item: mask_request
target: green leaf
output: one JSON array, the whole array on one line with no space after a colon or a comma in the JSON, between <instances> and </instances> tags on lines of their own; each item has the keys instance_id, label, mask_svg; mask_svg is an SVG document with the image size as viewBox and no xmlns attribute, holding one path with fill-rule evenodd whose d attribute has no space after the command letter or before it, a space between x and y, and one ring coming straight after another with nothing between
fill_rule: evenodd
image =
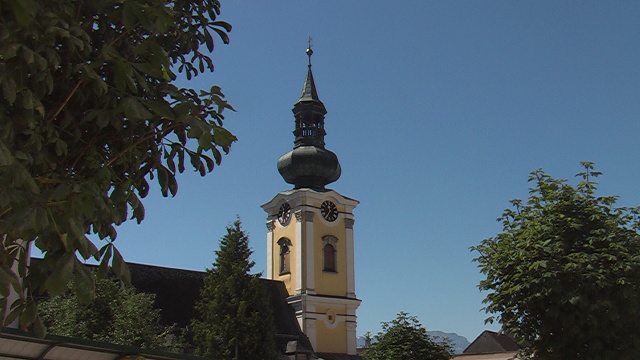
<instances>
[{"instance_id":1,"label":"green leaf","mask_svg":"<svg viewBox=\"0 0 640 360\"><path fill-rule=\"evenodd\" d=\"M225 147L231 146L231 144L237 140L236 136L224 128L218 126L214 126L214 142L220 146Z\"/></svg>"},{"instance_id":2,"label":"green leaf","mask_svg":"<svg viewBox=\"0 0 640 360\"><path fill-rule=\"evenodd\" d=\"M10 59L16 56L19 49L22 45L21 44L11 43L13 44L8 44L2 47L0 51L0 54L5 61Z\"/></svg>"},{"instance_id":3,"label":"green leaf","mask_svg":"<svg viewBox=\"0 0 640 360\"><path fill-rule=\"evenodd\" d=\"M37 308L35 301L31 300L29 300L24 310L20 315L20 320L19 320L21 328L26 328L29 324L33 323L36 318L38 313Z\"/></svg>"},{"instance_id":4,"label":"green leaf","mask_svg":"<svg viewBox=\"0 0 640 360\"><path fill-rule=\"evenodd\" d=\"M16 84L14 79L13 78L9 78L2 81L3 92L4 98L8 101L9 105L13 105L16 100Z\"/></svg>"},{"instance_id":5,"label":"green leaf","mask_svg":"<svg viewBox=\"0 0 640 360\"><path fill-rule=\"evenodd\" d=\"M185 152L183 148L179 148L178 152L177 150L178 160L178 170L181 174L182 173L185 171L185 165L184 158L185 160L184 154Z\"/></svg>"},{"instance_id":6,"label":"green leaf","mask_svg":"<svg viewBox=\"0 0 640 360\"><path fill-rule=\"evenodd\" d=\"M129 199L129 203L133 209L132 219L136 219L139 225L144 218L145 216L145 210L143 204L135 194L131 194Z\"/></svg>"},{"instance_id":7,"label":"green leaf","mask_svg":"<svg viewBox=\"0 0 640 360\"><path fill-rule=\"evenodd\" d=\"M96 256L99 252L97 248L94 243L90 240L83 234L82 236L77 238L75 243L78 252L79 252L83 259L88 259Z\"/></svg>"},{"instance_id":8,"label":"green leaf","mask_svg":"<svg viewBox=\"0 0 640 360\"><path fill-rule=\"evenodd\" d=\"M104 44L102 47L101 51L101 55L103 56L106 61L111 61L111 60L120 58L120 57L117 51L114 47L109 44Z\"/></svg>"},{"instance_id":9,"label":"green leaf","mask_svg":"<svg viewBox=\"0 0 640 360\"><path fill-rule=\"evenodd\" d=\"M207 170L210 172L213 171L214 167L214 161L210 158L206 156L203 156L203 157L205 161L207 166Z\"/></svg>"},{"instance_id":10,"label":"green leaf","mask_svg":"<svg viewBox=\"0 0 640 360\"><path fill-rule=\"evenodd\" d=\"M201 137L204 132L202 128L199 126L192 126L188 129L187 134L187 136L190 138L197 138Z\"/></svg>"},{"instance_id":11,"label":"green leaf","mask_svg":"<svg viewBox=\"0 0 640 360\"><path fill-rule=\"evenodd\" d=\"M16 20L19 24L23 26L27 26L31 24L39 8L38 3L33 0L14 0L9 2L13 11L14 16Z\"/></svg>"},{"instance_id":12,"label":"green leaf","mask_svg":"<svg viewBox=\"0 0 640 360\"><path fill-rule=\"evenodd\" d=\"M171 175L169 179L169 186L168 188L172 196L176 196L178 189L178 184L174 174L171 174Z\"/></svg>"},{"instance_id":13,"label":"green leaf","mask_svg":"<svg viewBox=\"0 0 640 360\"><path fill-rule=\"evenodd\" d=\"M130 273L127 265L119 252L114 246L113 251L113 257L112 268L117 277L122 280L125 284L129 285L131 281Z\"/></svg>"},{"instance_id":14,"label":"green leaf","mask_svg":"<svg viewBox=\"0 0 640 360\"><path fill-rule=\"evenodd\" d=\"M25 305L21 299L18 299L12 303L8 315L5 316L4 321L4 326L7 326L14 322L25 309Z\"/></svg>"},{"instance_id":15,"label":"green leaf","mask_svg":"<svg viewBox=\"0 0 640 360\"><path fill-rule=\"evenodd\" d=\"M229 44L230 40L230 39L227 33L222 30L217 28L213 28L214 31L218 34L225 44Z\"/></svg>"},{"instance_id":16,"label":"green leaf","mask_svg":"<svg viewBox=\"0 0 640 360\"><path fill-rule=\"evenodd\" d=\"M208 50L211 52L214 50L214 44L213 39L209 31L205 29L204 31L203 29L203 34L205 42L206 45Z\"/></svg>"},{"instance_id":17,"label":"green leaf","mask_svg":"<svg viewBox=\"0 0 640 360\"><path fill-rule=\"evenodd\" d=\"M204 150L208 150L215 145L212 141L213 140L213 136L208 132L203 132L198 138L198 146Z\"/></svg>"},{"instance_id":18,"label":"green leaf","mask_svg":"<svg viewBox=\"0 0 640 360\"><path fill-rule=\"evenodd\" d=\"M35 334L38 338L43 338L47 335L47 331L46 327L43 322L41 316L37 315L33 324L33 330Z\"/></svg>"},{"instance_id":19,"label":"green leaf","mask_svg":"<svg viewBox=\"0 0 640 360\"><path fill-rule=\"evenodd\" d=\"M174 162L175 151L172 151L171 154L170 154L165 151L165 157L167 166L169 170L173 173L175 173L176 172L175 161Z\"/></svg>"},{"instance_id":20,"label":"green leaf","mask_svg":"<svg viewBox=\"0 0 640 360\"><path fill-rule=\"evenodd\" d=\"M105 278L108 272L109 268L109 263L111 259L112 255L112 251L113 245L109 243L105 245L100 249L100 254L101 260L97 272L97 279L101 279Z\"/></svg>"},{"instance_id":21,"label":"green leaf","mask_svg":"<svg viewBox=\"0 0 640 360\"><path fill-rule=\"evenodd\" d=\"M159 166L157 169L158 181L159 185L160 185L163 196L167 197L167 192L169 184L169 173L168 169L163 166Z\"/></svg>"},{"instance_id":22,"label":"green leaf","mask_svg":"<svg viewBox=\"0 0 640 360\"><path fill-rule=\"evenodd\" d=\"M144 120L152 118L153 116L146 107L142 105L136 97L131 96L127 98L122 102L122 106L124 109L125 114L127 118L136 120L140 119Z\"/></svg>"},{"instance_id":23,"label":"green leaf","mask_svg":"<svg viewBox=\"0 0 640 360\"><path fill-rule=\"evenodd\" d=\"M131 30L133 29L134 24L136 20L135 14L136 10L134 7L135 5L133 1L125 1L124 3L122 17L123 25L124 25L126 29Z\"/></svg>"},{"instance_id":24,"label":"green leaf","mask_svg":"<svg viewBox=\"0 0 640 360\"><path fill-rule=\"evenodd\" d=\"M32 93L29 89L25 89L22 93L22 107L25 109L33 109L34 107L34 97Z\"/></svg>"},{"instance_id":25,"label":"green leaf","mask_svg":"<svg viewBox=\"0 0 640 360\"><path fill-rule=\"evenodd\" d=\"M173 120L174 116L173 112L171 108L166 102L162 101L154 101L150 100L145 103L149 106L150 110L156 114L164 118L169 120Z\"/></svg>"},{"instance_id":26,"label":"green leaf","mask_svg":"<svg viewBox=\"0 0 640 360\"><path fill-rule=\"evenodd\" d=\"M222 156L219 150L214 147L215 148L211 148L211 151L215 159L216 164L219 165L220 165L222 160Z\"/></svg>"},{"instance_id":27,"label":"green leaf","mask_svg":"<svg viewBox=\"0 0 640 360\"><path fill-rule=\"evenodd\" d=\"M11 153L2 140L0 140L0 166L8 166L12 164L13 164L14 160L15 160Z\"/></svg>"},{"instance_id":28,"label":"green leaf","mask_svg":"<svg viewBox=\"0 0 640 360\"><path fill-rule=\"evenodd\" d=\"M2 319L2 321L0 321L0 325L4 326L4 321L3 321L7 314L7 306L9 305L7 299L8 295L8 291L5 295L5 293L1 294L0 299L0 319Z\"/></svg>"},{"instance_id":29,"label":"green leaf","mask_svg":"<svg viewBox=\"0 0 640 360\"><path fill-rule=\"evenodd\" d=\"M57 262L52 273L48 276L42 287L52 295L58 295L63 293L67 289L67 284L70 280L72 276L74 267L74 262L77 260L73 252L66 252Z\"/></svg>"},{"instance_id":30,"label":"green leaf","mask_svg":"<svg viewBox=\"0 0 640 360\"><path fill-rule=\"evenodd\" d=\"M34 63L34 52L26 46L22 45L19 49L19 53L18 51L20 57L26 64L30 64Z\"/></svg>"},{"instance_id":31,"label":"green leaf","mask_svg":"<svg viewBox=\"0 0 640 360\"><path fill-rule=\"evenodd\" d=\"M74 291L78 299L81 304L86 305L90 304L95 298L95 284L94 280L93 275L85 265L77 261L76 261L74 265Z\"/></svg>"},{"instance_id":32,"label":"green leaf","mask_svg":"<svg viewBox=\"0 0 640 360\"><path fill-rule=\"evenodd\" d=\"M231 32L232 28L232 25L224 21L214 21L210 24L214 26L223 27L227 32Z\"/></svg>"}]
</instances>

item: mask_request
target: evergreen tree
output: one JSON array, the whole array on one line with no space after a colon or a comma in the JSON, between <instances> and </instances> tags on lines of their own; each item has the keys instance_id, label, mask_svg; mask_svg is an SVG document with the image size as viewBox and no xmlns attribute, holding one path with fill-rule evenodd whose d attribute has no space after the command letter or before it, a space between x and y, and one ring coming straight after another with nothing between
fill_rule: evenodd
<instances>
[{"instance_id":1,"label":"evergreen tree","mask_svg":"<svg viewBox=\"0 0 640 360\"><path fill-rule=\"evenodd\" d=\"M276 359L273 318L266 290L259 280L260 274L249 274L255 263L250 260L251 250L248 243L249 239L242 230L240 220L236 220L233 225L227 227L227 234L220 239L220 249L215 252L216 258L211 269L207 269L201 296L196 306L200 317L193 320L194 341L199 355L221 359L261 359Z\"/></svg>"}]
</instances>

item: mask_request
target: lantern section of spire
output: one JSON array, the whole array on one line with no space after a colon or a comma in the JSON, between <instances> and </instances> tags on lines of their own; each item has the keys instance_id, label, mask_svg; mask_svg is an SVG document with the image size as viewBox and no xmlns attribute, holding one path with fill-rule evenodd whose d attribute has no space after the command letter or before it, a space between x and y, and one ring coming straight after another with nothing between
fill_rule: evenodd
<instances>
[{"instance_id":1,"label":"lantern section of spire","mask_svg":"<svg viewBox=\"0 0 640 360\"><path fill-rule=\"evenodd\" d=\"M327 112L324 105L320 100L316 88L311 68L311 56L313 52L310 47L306 51L309 58L308 70L303 87L301 97L292 109L295 120L295 128L293 133L295 137L293 150L281 156L278 162L278 170L286 182L294 185L295 189L301 188L324 189L326 185L337 180L341 174L341 168L336 155L325 148L324 137L326 133L324 127L324 118Z\"/></svg>"}]
</instances>

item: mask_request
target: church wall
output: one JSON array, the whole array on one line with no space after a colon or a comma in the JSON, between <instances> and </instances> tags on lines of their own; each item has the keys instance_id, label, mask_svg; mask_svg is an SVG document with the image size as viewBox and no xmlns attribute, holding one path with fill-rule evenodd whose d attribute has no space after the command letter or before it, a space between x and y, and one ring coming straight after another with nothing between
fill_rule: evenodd
<instances>
[{"instance_id":1,"label":"church wall","mask_svg":"<svg viewBox=\"0 0 640 360\"><path fill-rule=\"evenodd\" d=\"M284 282L289 294L294 294L296 284L292 274L298 274L301 270L300 265L298 248L302 245L297 241L296 232L296 220L293 216L285 226L280 225L276 220L276 227L274 230L274 240L272 246L273 256L274 260L271 265L275 280L279 280ZM292 245L290 248L289 260L290 274L280 275L280 247L277 241L284 237L291 241Z\"/></svg>"},{"instance_id":2,"label":"church wall","mask_svg":"<svg viewBox=\"0 0 640 360\"><path fill-rule=\"evenodd\" d=\"M316 322L316 348L326 352L343 353L347 353L347 338L346 334L347 328L343 318L344 309L338 308L323 308L319 307L317 310L318 314L318 319ZM334 322L332 324L327 317L327 312L331 311L331 315L335 316Z\"/></svg>"},{"instance_id":3,"label":"church wall","mask_svg":"<svg viewBox=\"0 0 640 360\"><path fill-rule=\"evenodd\" d=\"M316 279L316 292L319 294L339 296L346 296L347 291L346 270L347 263L346 252L346 238L344 230L344 219L341 217L331 224L325 221L320 221L315 224L314 245L314 261L316 265L314 270L314 274ZM322 238L327 235L331 235L338 239L336 243L336 272L323 271L323 242Z\"/></svg>"}]
</instances>

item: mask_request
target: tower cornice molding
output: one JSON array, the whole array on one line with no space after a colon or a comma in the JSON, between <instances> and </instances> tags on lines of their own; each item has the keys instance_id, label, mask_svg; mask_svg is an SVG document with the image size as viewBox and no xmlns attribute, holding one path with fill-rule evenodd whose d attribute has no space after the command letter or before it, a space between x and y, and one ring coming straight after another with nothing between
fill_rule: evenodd
<instances>
[{"instance_id":1,"label":"tower cornice molding","mask_svg":"<svg viewBox=\"0 0 640 360\"><path fill-rule=\"evenodd\" d=\"M275 228L275 220L270 220L266 222L266 227L268 232L273 232Z\"/></svg>"},{"instance_id":2,"label":"tower cornice molding","mask_svg":"<svg viewBox=\"0 0 640 360\"><path fill-rule=\"evenodd\" d=\"M353 228L355 221L353 218L345 218L345 227L348 229L353 229Z\"/></svg>"},{"instance_id":3,"label":"tower cornice molding","mask_svg":"<svg viewBox=\"0 0 640 360\"><path fill-rule=\"evenodd\" d=\"M294 213L297 222L312 222L315 215L315 212L306 210L299 210Z\"/></svg>"},{"instance_id":4,"label":"tower cornice molding","mask_svg":"<svg viewBox=\"0 0 640 360\"><path fill-rule=\"evenodd\" d=\"M359 203L358 200L344 196L334 190L329 189L321 191L319 191L307 188L304 189L290 190L280 192L268 202L262 205L263 210L268 213L268 220L276 220L279 207L285 201L289 203L294 211L300 207L314 203L321 203L325 200L330 200L344 207L344 211L340 211L349 214L356 208Z\"/></svg>"}]
</instances>

